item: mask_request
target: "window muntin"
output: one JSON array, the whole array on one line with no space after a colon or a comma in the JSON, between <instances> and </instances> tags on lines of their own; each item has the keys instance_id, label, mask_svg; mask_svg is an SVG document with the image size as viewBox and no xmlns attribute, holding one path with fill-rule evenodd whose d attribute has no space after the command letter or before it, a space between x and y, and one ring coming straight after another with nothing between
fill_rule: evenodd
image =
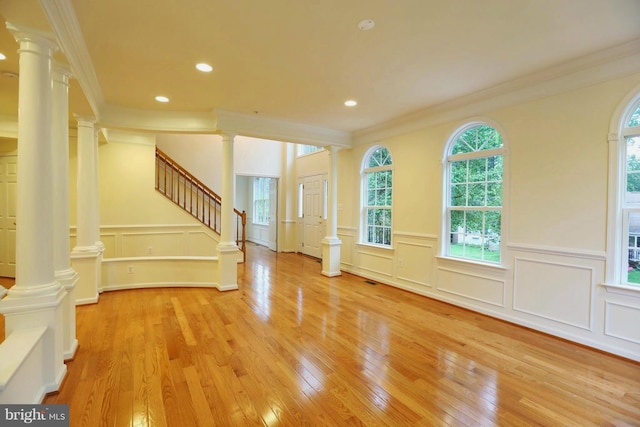
<instances>
[{"instance_id":1,"label":"window muntin","mask_svg":"<svg viewBox=\"0 0 640 427\"><path fill-rule=\"evenodd\" d=\"M504 160L502 152L503 142L500 133L491 126L482 124L465 128L453 138L449 145L450 153L447 159L447 184L446 221L448 225L445 252L447 256L484 262L501 263L501 248Z\"/></svg>"},{"instance_id":2,"label":"window muntin","mask_svg":"<svg viewBox=\"0 0 640 427\"><path fill-rule=\"evenodd\" d=\"M391 246L392 203L392 159L387 147L376 147L365 157L363 176L363 192L364 196L363 207L363 242L373 244L385 246Z\"/></svg>"},{"instance_id":3,"label":"window muntin","mask_svg":"<svg viewBox=\"0 0 640 427\"><path fill-rule=\"evenodd\" d=\"M270 213L269 200L270 178L256 177L253 182L253 224L267 225L269 222L269 211Z\"/></svg>"}]
</instances>

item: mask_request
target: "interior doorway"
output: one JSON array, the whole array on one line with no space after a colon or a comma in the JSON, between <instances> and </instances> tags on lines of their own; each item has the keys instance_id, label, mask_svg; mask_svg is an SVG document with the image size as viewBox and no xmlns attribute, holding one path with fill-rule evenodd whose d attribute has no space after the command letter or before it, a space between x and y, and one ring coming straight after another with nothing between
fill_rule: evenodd
<instances>
[{"instance_id":1,"label":"interior doorway","mask_svg":"<svg viewBox=\"0 0 640 427\"><path fill-rule=\"evenodd\" d=\"M17 177L17 156L13 155L5 156L0 156L0 277L15 277L16 259L15 253L16 237L16 217Z\"/></svg>"},{"instance_id":2,"label":"interior doorway","mask_svg":"<svg viewBox=\"0 0 640 427\"><path fill-rule=\"evenodd\" d=\"M279 196L278 192L279 178L271 177L245 176L236 176L236 206L247 213L247 240L260 245L265 246L274 251L278 250L278 201Z\"/></svg>"}]
</instances>

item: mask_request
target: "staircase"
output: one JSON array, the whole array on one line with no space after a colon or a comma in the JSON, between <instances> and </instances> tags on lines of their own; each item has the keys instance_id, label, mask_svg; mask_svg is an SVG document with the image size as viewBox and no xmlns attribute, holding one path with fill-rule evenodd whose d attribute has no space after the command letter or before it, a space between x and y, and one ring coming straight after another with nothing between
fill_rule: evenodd
<instances>
[{"instance_id":1,"label":"staircase","mask_svg":"<svg viewBox=\"0 0 640 427\"><path fill-rule=\"evenodd\" d=\"M192 175L187 170L156 147L156 178L155 189L166 197L219 235L221 231L221 197ZM243 253L243 261L246 261L246 212L241 212L234 208L235 234L235 242Z\"/></svg>"}]
</instances>

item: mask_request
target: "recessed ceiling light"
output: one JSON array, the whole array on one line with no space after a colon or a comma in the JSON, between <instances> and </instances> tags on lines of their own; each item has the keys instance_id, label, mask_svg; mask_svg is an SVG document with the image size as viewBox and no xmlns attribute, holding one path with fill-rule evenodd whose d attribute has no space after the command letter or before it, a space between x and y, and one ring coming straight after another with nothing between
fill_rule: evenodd
<instances>
[{"instance_id":1,"label":"recessed ceiling light","mask_svg":"<svg viewBox=\"0 0 640 427\"><path fill-rule=\"evenodd\" d=\"M0 53L0 60L5 60L6 58L6 56L4 54Z\"/></svg>"},{"instance_id":2,"label":"recessed ceiling light","mask_svg":"<svg viewBox=\"0 0 640 427\"><path fill-rule=\"evenodd\" d=\"M368 30L372 29L375 25L375 23L373 20L369 19L366 19L359 22L358 27L361 30Z\"/></svg>"},{"instance_id":3,"label":"recessed ceiling light","mask_svg":"<svg viewBox=\"0 0 640 427\"><path fill-rule=\"evenodd\" d=\"M204 63L198 63L197 65L196 63L196 67L199 71L206 72L210 72L214 69L213 68L211 65Z\"/></svg>"},{"instance_id":4,"label":"recessed ceiling light","mask_svg":"<svg viewBox=\"0 0 640 427\"><path fill-rule=\"evenodd\" d=\"M169 102L169 98L165 96L157 96L156 95L155 100L159 102L165 103Z\"/></svg>"},{"instance_id":5,"label":"recessed ceiling light","mask_svg":"<svg viewBox=\"0 0 640 427\"><path fill-rule=\"evenodd\" d=\"M344 104L345 106L352 107L357 105L357 101L353 100L348 100L344 102Z\"/></svg>"}]
</instances>

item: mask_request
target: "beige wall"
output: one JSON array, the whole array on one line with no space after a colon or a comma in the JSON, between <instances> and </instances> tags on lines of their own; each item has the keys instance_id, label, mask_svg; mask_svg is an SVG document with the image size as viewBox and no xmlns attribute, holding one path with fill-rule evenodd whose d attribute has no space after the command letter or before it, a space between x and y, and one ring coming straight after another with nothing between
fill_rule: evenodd
<instances>
[{"instance_id":1,"label":"beige wall","mask_svg":"<svg viewBox=\"0 0 640 427\"><path fill-rule=\"evenodd\" d=\"M625 356L640 361L640 333L631 326L640 323L640 293L615 293L603 287L606 266L608 154L608 134L611 117L622 99L640 83L640 73L500 109L489 109L478 116L440 122L399 136L386 137L339 152L338 233L342 243L341 269L349 272ZM507 166L503 231L505 255L501 266L487 266L440 257L442 243L443 181L443 156L447 140L458 128L472 120L486 120L501 131L505 141ZM386 145L393 157L393 246L385 249L359 243L361 162L366 152L377 144ZM463 112L451 111L450 117L463 117Z\"/></svg>"},{"instance_id":2,"label":"beige wall","mask_svg":"<svg viewBox=\"0 0 640 427\"><path fill-rule=\"evenodd\" d=\"M610 119L617 105L630 89L640 82L640 75L636 74L625 78L494 111L473 118L485 118L498 125L504 136L510 168L508 179L510 187L506 212L509 223L505 225L509 242L599 251L605 250L607 191L607 137ZM388 147L393 157L394 173L394 231L436 234L440 233L442 205L442 161L445 145L450 135L468 120L459 120L429 127L420 131L376 142ZM341 178L338 197L343 209L339 213L339 226L358 227L359 220L360 169L363 156L374 143L340 151L339 173ZM349 177L349 183L345 182L341 177Z\"/></svg>"},{"instance_id":3,"label":"beige wall","mask_svg":"<svg viewBox=\"0 0 640 427\"><path fill-rule=\"evenodd\" d=\"M155 191L155 146L149 145L113 142L99 144L100 214L101 226L126 225L161 224L183 224L192 222L190 217ZM70 174L69 182L70 192L70 223L73 227L76 223L77 208L76 202L77 194L76 190L77 180L77 148L76 141L72 140L70 146L70 160L69 164Z\"/></svg>"}]
</instances>

